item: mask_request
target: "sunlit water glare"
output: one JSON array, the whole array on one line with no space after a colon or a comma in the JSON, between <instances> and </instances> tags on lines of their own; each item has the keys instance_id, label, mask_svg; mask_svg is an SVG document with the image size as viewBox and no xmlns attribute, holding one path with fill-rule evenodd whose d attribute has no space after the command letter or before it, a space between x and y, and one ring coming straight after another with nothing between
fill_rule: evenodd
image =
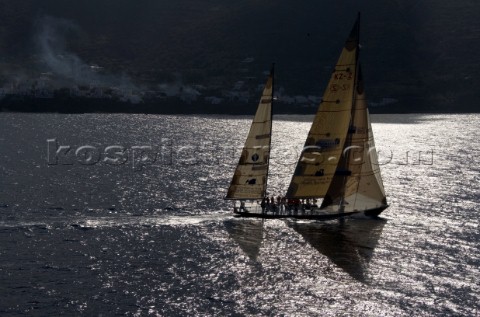
<instances>
[{"instance_id":1,"label":"sunlit water glare","mask_svg":"<svg viewBox=\"0 0 480 317\"><path fill-rule=\"evenodd\" d=\"M372 122L389 206L380 219L357 218L340 221L310 222L245 220L232 217L230 203L223 201L252 117L200 116L13 114L0 113L0 304L0 315L99 315L247 315L400 316L462 315L473 316L480 314L480 252L479 248L480 146L478 135L480 115L372 115ZM285 191L312 120L310 116L277 116L273 128L271 177L268 191L276 195ZM104 163L104 151L109 145L126 148L126 163L118 165ZM48 139L55 139L59 146L71 146L71 156L59 157L56 165L48 148ZM82 146L98 149L99 162L88 166L82 151L74 152Z\"/></svg>"}]
</instances>

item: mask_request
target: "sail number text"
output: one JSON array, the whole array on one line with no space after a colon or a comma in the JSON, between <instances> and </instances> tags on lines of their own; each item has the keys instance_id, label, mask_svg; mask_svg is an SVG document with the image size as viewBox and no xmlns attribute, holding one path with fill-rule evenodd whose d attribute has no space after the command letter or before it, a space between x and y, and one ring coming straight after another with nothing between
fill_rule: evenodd
<instances>
[{"instance_id":1,"label":"sail number text","mask_svg":"<svg viewBox=\"0 0 480 317\"><path fill-rule=\"evenodd\" d=\"M333 92L342 91L346 91L350 89L350 85L348 84L331 84L330 87L330 91Z\"/></svg>"},{"instance_id":2,"label":"sail number text","mask_svg":"<svg viewBox=\"0 0 480 317\"><path fill-rule=\"evenodd\" d=\"M333 75L333 79L336 80L352 80L353 78L353 74L350 72L335 72Z\"/></svg>"},{"instance_id":3,"label":"sail number text","mask_svg":"<svg viewBox=\"0 0 480 317\"><path fill-rule=\"evenodd\" d=\"M350 72L335 72L332 79L335 81L351 81L353 78L353 74ZM345 84L339 84L334 82L330 84L329 89L331 92L346 91L350 89L351 85L347 83Z\"/></svg>"}]
</instances>

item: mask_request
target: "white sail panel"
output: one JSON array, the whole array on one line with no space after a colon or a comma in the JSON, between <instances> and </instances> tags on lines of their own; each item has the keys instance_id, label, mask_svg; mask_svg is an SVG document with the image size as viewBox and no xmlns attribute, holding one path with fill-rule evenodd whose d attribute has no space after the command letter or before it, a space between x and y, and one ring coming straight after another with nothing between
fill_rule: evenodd
<instances>
[{"instance_id":1,"label":"white sail panel","mask_svg":"<svg viewBox=\"0 0 480 317\"><path fill-rule=\"evenodd\" d=\"M297 198L324 197L332 181L344 147L350 122L356 74L356 64L358 52L358 40L359 22L357 19L333 72L307 138L304 149L299 160L286 197Z\"/></svg>"},{"instance_id":2,"label":"white sail panel","mask_svg":"<svg viewBox=\"0 0 480 317\"><path fill-rule=\"evenodd\" d=\"M227 194L226 199L260 199L264 197L266 190L270 149L272 122L273 77L273 68L266 84L248 135L238 164L233 177Z\"/></svg>"},{"instance_id":3,"label":"white sail panel","mask_svg":"<svg viewBox=\"0 0 480 317\"><path fill-rule=\"evenodd\" d=\"M387 206L386 198L380 173L374 141L370 122L368 116L368 110L364 109L367 119L367 128L368 134L363 147L363 155L360 173L356 169L357 165L350 165L349 167L352 171L352 175L347 178L345 186L345 195L343 199L335 199L331 204L333 207L342 200L343 204L343 211L347 212L374 209Z\"/></svg>"},{"instance_id":4,"label":"white sail panel","mask_svg":"<svg viewBox=\"0 0 480 317\"><path fill-rule=\"evenodd\" d=\"M387 205L386 198L377 157L377 154L375 146L371 124L368 114L368 110L366 110L368 123L368 135L369 135L367 143L365 147L365 161L362 167L361 178L358 187L357 193L371 199L372 203L367 209L375 208ZM362 210L366 207L360 202L355 201L355 208L362 209Z\"/></svg>"},{"instance_id":5,"label":"white sail panel","mask_svg":"<svg viewBox=\"0 0 480 317\"><path fill-rule=\"evenodd\" d=\"M359 77L356 100L356 114L361 120L362 127L366 127L365 131L360 131L359 135L362 135L363 143L361 146L363 149L363 157L360 174L356 177L352 177L351 181L347 183L345 199L349 204L352 210L367 210L387 206L386 198L380 171L374 139L373 132L370 120L363 83L363 79L361 76L361 71L359 71Z\"/></svg>"}]
</instances>

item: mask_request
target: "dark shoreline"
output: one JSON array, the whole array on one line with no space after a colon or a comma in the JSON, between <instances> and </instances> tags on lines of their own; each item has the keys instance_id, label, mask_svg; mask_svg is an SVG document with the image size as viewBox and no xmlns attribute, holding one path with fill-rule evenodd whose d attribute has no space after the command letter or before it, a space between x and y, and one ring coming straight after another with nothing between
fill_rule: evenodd
<instances>
[{"instance_id":1,"label":"dark shoreline","mask_svg":"<svg viewBox=\"0 0 480 317\"><path fill-rule=\"evenodd\" d=\"M0 112L27 113L62 113L67 114L100 113L154 114L208 114L231 115L253 115L258 102L254 101L248 103L235 100L214 104L203 101L186 102L178 98L166 98L146 100L136 103L112 99L94 98L32 98L20 96L4 97L0 102ZM429 113L434 114L479 113L480 109L472 107L459 107L455 110L445 107L432 108L425 105L420 105L416 107L406 106L397 103L383 106L371 107L369 109L371 114L388 114ZM302 115L315 114L318 108L318 104L298 105L276 102L274 106L274 114L297 114Z\"/></svg>"}]
</instances>

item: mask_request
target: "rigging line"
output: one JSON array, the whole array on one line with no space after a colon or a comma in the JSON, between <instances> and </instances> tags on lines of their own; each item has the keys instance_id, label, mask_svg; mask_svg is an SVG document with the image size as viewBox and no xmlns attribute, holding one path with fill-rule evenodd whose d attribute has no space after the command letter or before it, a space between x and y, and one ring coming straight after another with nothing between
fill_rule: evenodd
<instances>
[{"instance_id":1,"label":"rigging line","mask_svg":"<svg viewBox=\"0 0 480 317\"><path fill-rule=\"evenodd\" d=\"M356 99L358 95L358 90L357 90L359 82L361 79L363 82L361 66L359 62L360 48L360 12L358 12L357 21L358 24L357 29L357 48L356 55L355 76L353 101L354 103L352 109L352 124L356 113L355 109ZM360 179L358 176L357 181L357 185L355 198L353 206L355 208L357 200L360 181ZM368 135L368 126L367 128L367 137ZM345 187L344 190L343 195L345 195ZM367 125L368 123L368 116L367 118ZM353 135L348 136L351 138L352 136Z\"/></svg>"},{"instance_id":2,"label":"rigging line","mask_svg":"<svg viewBox=\"0 0 480 317\"><path fill-rule=\"evenodd\" d=\"M354 206L355 208L357 200L358 196L359 187L361 180L361 176L362 174L360 169L360 174L357 178L357 185L355 198L353 207ZM365 107L366 117L366 121L367 125L366 130L366 139L365 137L366 142L369 142L369 133L368 128L369 124L369 120L367 107ZM362 74L361 72L362 72L360 65L358 68L357 79L357 81L359 77L363 82ZM365 144L363 147L364 152L363 155L365 155ZM362 167L363 169L363 164L365 164L365 160L363 160ZM358 95L358 92L356 92L356 95Z\"/></svg>"},{"instance_id":3,"label":"rigging line","mask_svg":"<svg viewBox=\"0 0 480 317\"><path fill-rule=\"evenodd\" d=\"M274 86L274 71L275 63L272 63L271 70L270 74L272 82L271 85L270 104L270 136L268 148L269 151L267 159L267 168L265 185L264 186L263 197L267 197L268 180L270 165L269 167L272 136L273 124L273 114Z\"/></svg>"},{"instance_id":4,"label":"rigging line","mask_svg":"<svg viewBox=\"0 0 480 317\"><path fill-rule=\"evenodd\" d=\"M360 48L359 44L360 38L360 34L359 30L361 25L358 25L357 34L357 45L355 71L354 91L353 92L352 101L351 116L350 120L349 129L354 124L356 115L356 99L358 95L358 91L357 88L361 74L361 68L359 64L359 60ZM348 176L344 176L341 200L343 205L345 198L345 188L347 181ZM346 164L348 168L350 158L350 154L351 153L347 152ZM349 133L347 137L350 143L352 142L353 135ZM360 182L360 178L357 181L357 187L356 192L358 192ZM358 13L358 19L357 23L360 24L360 13ZM357 194L355 196L354 207L356 204Z\"/></svg>"}]
</instances>

